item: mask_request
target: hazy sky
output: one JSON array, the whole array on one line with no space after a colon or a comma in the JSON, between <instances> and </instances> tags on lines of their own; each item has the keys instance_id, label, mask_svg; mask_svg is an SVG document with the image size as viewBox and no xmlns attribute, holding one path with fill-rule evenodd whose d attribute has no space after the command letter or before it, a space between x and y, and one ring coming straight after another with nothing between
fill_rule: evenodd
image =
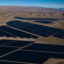
<instances>
[{"instance_id":1,"label":"hazy sky","mask_svg":"<svg viewBox=\"0 0 64 64\"><path fill-rule=\"evenodd\" d=\"M64 8L64 0L0 0L0 6L10 6L8 5L13 6L36 6L43 7L47 7L60 8Z\"/></svg>"}]
</instances>

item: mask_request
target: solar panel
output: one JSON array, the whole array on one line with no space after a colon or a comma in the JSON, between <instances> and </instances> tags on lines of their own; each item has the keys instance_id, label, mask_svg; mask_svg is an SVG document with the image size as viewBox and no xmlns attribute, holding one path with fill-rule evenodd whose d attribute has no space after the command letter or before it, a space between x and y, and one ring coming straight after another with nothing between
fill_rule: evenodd
<instances>
[{"instance_id":1,"label":"solar panel","mask_svg":"<svg viewBox=\"0 0 64 64\"><path fill-rule=\"evenodd\" d=\"M6 45L11 43L15 41L13 40L0 40L0 45Z\"/></svg>"},{"instance_id":2,"label":"solar panel","mask_svg":"<svg viewBox=\"0 0 64 64\"><path fill-rule=\"evenodd\" d=\"M13 36L18 36L22 38L26 37L27 38L37 38L37 36L32 35L21 31L10 28L6 26L1 26L0 29L5 31L9 33L15 35Z\"/></svg>"},{"instance_id":3,"label":"solar panel","mask_svg":"<svg viewBox=\"0 0 64 64\"><path fill-rule=\"evenodd\" d=\"M47 24L53 23L53 21L33 21L36 22Z\"/></svg>"},{"instance_id":4,"label":"solar panel","mask_svg":"<svg viewBox=\"0 0 64 64\"><path fill-rule=\"evenodd\" d=\"M7 47L1 47L0 45L0 56L12 51L16 49L17 48Z\"/></svg>"},{"instance_id":5,"label":"solar panel","mask_svg":"<svg viewBox=\"0 0 64 64\"><path fill-rule=\"evenodd\" d=\"M62 31L58 33L53 35L55 37L59 38L64 39L64 31Z\"/></svg>"},{"instance_id":6,"label":"solar panel","mask_svg":"<svg viewBox=\"0 0 64 64\"><path fill-rule=\"evenodd\" d=\"M9 64L7 63L12 64L41 64L45 62L45 60L46 62L48 58L64 58L64 45L56 45L42 44L38 44L30 41L26 41L12 40L0 40L0 44L1 42L0 47L0 64ZM3 44L1 43L4 42Z\"/></svg>"},{"instance_id":7,"label":"solar panel","mask_svg":"<svg viewBox=\"0 0 64 64\"><path fill-rule=\"evenodd\" d=\"M24 20L59 20L55 18L29 18L19 17L15 17L13 18Z\"/></svg>"},{"instance_id":8,"label":"solar panel","mask_svg":"<svg viewBox=\"0 0 64 64\"><path fill-rule=\"evenodd\" d=\"M9 55L2 58L0 59L5 60L12 61L23 62L27 62L40 64L44 62L44 61L48 59L48 55L45 53L38 52L40 53L35 52L23 51L19 51L15 52Z\"/></svg>"},{"instance_id":9,"label":"solar panel","mask_svg":"<svg viewBox=\"0 0 64 64\"><path fill-rule=\"evenodd\" d=\"M11 21L6 24L9 26L13 26L11 27L17 28L21 30L22 30L32 33L45 37L47 37L56 33L62 31L62 29L55 28L46 26L39 25L31 23L23 22L19 21L15 20L17 21Z\"/></svg>"},{"instance_id":10,"label":"solar panel","mask_svg":"<svg viewBox=\"0 0 64 64\"><path fill-rule=\"evenodd\" d=\"M22 47L28 44L33 43L32 41L25 41L13 40L6 40L2 39L4 40L0 40L0 46L4 45L7 46L13 46L14 48L14 46L18 47Z\"/></svg>"},{"instance_id":11,"label":"solar panel","mask_svg":"<svg viewBox=\"0 0 64 64\"><path fill-rule=\"evenodd\" d=\"M18 62L14 61L13 63L13 61L9 61L1 60L0 63L3 64L35 64L37 63L32 63L22 62Z\"/></svg>"},{"instance_id":12,"label":"solar panel","mask_svg":"<svg viewBox=\"0 0 64 64\"><path fill-rule=\"evenodd\" d=\"M0 60L0 64L21 64L19 63L14 63L10 61L11 62L1 61ZM23 63L22 62L22 64L23 64Z\"/></svg>"},{"instance_id":13,"label":"solar panel","mask_svg":"<svg viewBox=\"0 0 64 64\"><path fill-rule=\"evenodd\" d=\"M6 36L7 37L16 37L14 35L4 32L5 31L0 30L0 37Z\"/></svg>"},{"instance_id":14,"label":"solar panel","mask_svg":"<svg viewBox=\"0 0 64 64\"><path fill-rule=\"evenodd\" d=\"M8 40L2 39L4 40L0 40L0 64L42 64L50 58L60 58L64 59L64 45L58 45L44 44L38 44L32 41L28 41L14 40ZM26 33L12 28L18 28L18 29L33 33L41 36L47 37L51 35L58 38L62 38L63 40L64 36L64 31L62 29L54 28L46 26L43 26L31 23L16 21L12 21L7 23L8 26L0 26L0 37L5 36L10 37L14 37L18 36L22 38L24 37L31 38L36 38L38 37L31 34Z\"/></svg>"},{"instance_id":15,"label":"solar panel","mask_svg":"<svg viewBox=\"0 0 64 64\"><path fill-rule=\"evenodd\" d=\"M45 44L35 44L37 43L34 44L29 46L23 49L25 50L29 50L40 51L53 52L63 52L64 54L64 45L57 45Z\"/></svg>"},{"instance_id":16,"label":"solar panel","mask_svg":"<svg viewBox=\"0 0 64 64\"><path fill-rule=\"evenodd\" d=\"M15 41L17 42L10 43L6 46L11 46L22 47L28 44L32 43L34 42L28 41Z\"/></svg>"}]
</instances>

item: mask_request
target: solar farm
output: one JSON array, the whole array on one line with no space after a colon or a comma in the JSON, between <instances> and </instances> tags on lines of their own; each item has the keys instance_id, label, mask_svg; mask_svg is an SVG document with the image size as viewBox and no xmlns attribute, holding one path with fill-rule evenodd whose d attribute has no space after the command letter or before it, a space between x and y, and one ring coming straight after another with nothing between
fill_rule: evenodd
<instances>
[{"instance_id":1,"label":"solar farm","mask_svg":"<svg viewBox=\"0 0 64 64\"><path fill-rule=\"evenodd\" d=\"M64 29L60 27L60 29L57 25L55 26L52 25L58 24L57 23L59 19L49 18L28 18L24 17L12 16L12 18L6 22L5 23L5 24L0 25L0 64L55 64L57 63L58 64L59 60L61 63L59 64L62 64L62 63L64 64L64 33ZM56 62L56 63L52 63L55 62Z\"/></svg>"}]
</instances>

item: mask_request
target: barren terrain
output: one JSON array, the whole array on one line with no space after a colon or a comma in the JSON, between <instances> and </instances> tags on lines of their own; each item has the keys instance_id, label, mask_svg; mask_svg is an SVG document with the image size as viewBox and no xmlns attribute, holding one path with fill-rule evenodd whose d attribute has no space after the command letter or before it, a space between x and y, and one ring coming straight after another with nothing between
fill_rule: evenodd
<instances>
[{"instance_id":1,"label":"barren terrain","mask_svg":"<svg viewBox=\"0 0 64 64\"><path fill-rule=\"evenodd\" d=\"M34 10L33 9L35 8L18 7L20 8L16 7L18 8L14 7L9 7L11 8L7 7L0 7L0 31L2 31L1 34L2 32L7 34L6 36L5 34L0 36L0 40L12 40L10 41L14 40L18 41L16 40L23 41L30 41L35 43L33 44L37 44L41 45L39 44L43 45L52 46L53 49L53 46L56 47L56 45L59 46L64 46L64 13L63 11L59 11L56 9L49 9L43 8L45 9L37 8ZM62 64L64 63L64 59L59 59L56 58L56 55L55 57L50 59L49 57L48 59L45 63L44 61L44 64L49 64L53 63L51 64L56 64L56 62L59 64ZM52 54L52 53L56 54L55 53L59 55L64 54L64 50L63 53L61 52L55 52L57 51L53 52L55 51L52 52L48 51L44 51L44 52ZM6 55L16 51L17 49L13 51L9 53L5 54L1 56L0 57L3 57L8 56ZM40 51L34 50L37 52L43 52L39 50ZM21 50L21 47L17 48L20 50ZM21 62L18 62L19 63L17 64L22 64ZM27 63L26 64L31 64L29 63L25 62ZM9 62L11 61L7 61L5 62ZM31 45L30 43L28 46ZM26 10L30 10L28 11L26 11ZM32 51L30 50L29 50L27 51ZM35 51L33 50L32 50L33 52ZM58 59L59 61L59 63L58 63ZM17 62L15 62L13 63L17 63ZM18 9L20 10L15 10ZM24 52L26 51L25 49ZM24 9L22 10L20 9ZM32 12L31 10L32 8ZM24 10L25 10L24 12L23 10ZM0 61L2 61L1 59ZM34 64L33 62L32 64ZM49 10L51 11L48 11ZM44 12L45 11L47 12ZM11 30L8 30L9 29ZM61 63L60 62L61 60ZM26 63L23 63L24 64Z\"/></svg>"}]
</instances>

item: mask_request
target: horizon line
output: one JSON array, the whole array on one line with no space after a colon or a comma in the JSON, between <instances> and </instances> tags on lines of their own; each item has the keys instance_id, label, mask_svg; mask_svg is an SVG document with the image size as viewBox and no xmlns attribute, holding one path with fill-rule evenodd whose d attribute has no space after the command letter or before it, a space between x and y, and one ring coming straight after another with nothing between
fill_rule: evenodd
<instances>
[{"instance_id":1,"label":"horizon line","mask_svg":"<svg viewBox=\"0 0 64 64\"><path fill-rule=\"evenodd\" d=\"M6 7L6 6L12 6L13 7L13 6L16 6L16 7L41 7L41 8L55 8L55 7L44 7L44 6L21 6L21 5L0 5L0 6L5 6ZM56 7L56 9L58 9L58 7ZM59 7L60 8L60 7ZM63 7L62 7L63 8Z\"/></svg>"}]
</instances>

